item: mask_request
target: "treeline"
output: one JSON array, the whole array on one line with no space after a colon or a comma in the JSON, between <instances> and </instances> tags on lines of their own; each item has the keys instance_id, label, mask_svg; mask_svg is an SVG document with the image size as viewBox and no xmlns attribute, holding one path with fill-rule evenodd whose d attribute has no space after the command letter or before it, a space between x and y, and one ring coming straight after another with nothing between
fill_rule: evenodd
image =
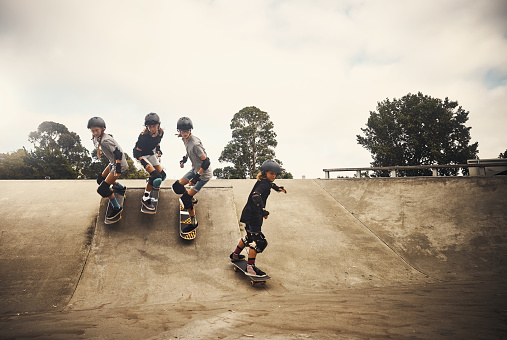
<instances>
[{"instance_id":1,"label":"treeline","mask_svg":"<svg viewBox=\"0 0 507 340\"><path fill-rule=\"evenodd\" d=\"M98 159L96 149L91 154L81 143L81 138L74 132L69 131L65 125L49 121L45 121L39 125L38 129L29 134L29 140L34 146L34 151L27 151L24 147L12 153L7 154L0 163L0 179L83 179L96 178L97 174L101 173L109 163L105 155ZM133 161L126 153L125 155L130 168L122 174L122 178L145 178L144 171L136 169Z\"/></svg>"}]
</instances>

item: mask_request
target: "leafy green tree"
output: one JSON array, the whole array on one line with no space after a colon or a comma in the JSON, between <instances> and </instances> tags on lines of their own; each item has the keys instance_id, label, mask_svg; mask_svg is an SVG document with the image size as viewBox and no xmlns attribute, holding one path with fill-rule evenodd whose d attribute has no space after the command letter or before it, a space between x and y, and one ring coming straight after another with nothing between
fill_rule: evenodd
<instances>
[{"instance_id":1,"label":"leafy green tree","mask_svg":"<svg viewBox=\"0 0 507 340\"><path fill-rule=\"evenodd\" d=\"M29 153L23 148L7 155L0 163L0 179L33 179L34 175L33 171L26 165L25 160Z\"/></svg>"},{"instance_id":2,"label":"leafy green tree","mask_svg":"<svg viewBox=\"0 0 507 340\"><path fill-rule=\"evenodd\" d=\"M234 165L223 168L214 169L214 175L220 178L254 178L260 165L267 159L274 159L275 154L274 149L277 145L276 134L273 130L274 126L268 114L253 106L251 107L245 107L234 115L230 125L232 132L232 140L226 145L219 158L219 162L228 162ZM292 175L284 170L282 174L292 179ZM282 164L278 159L277 161L281 166Z\"/></svg>"},{"instance_id":3,"label":"leafy green tree","mask_svg":"<svg viewBox=\"0 0 507 340\"><path fill-rule=\"evenodd\" d=\"M470 140L470 127L465 126L469 112L464 110L459 106L457 101L450 101L447 97L443 100L424 95L420 91L417 95L409 94L400 99L386 100L377 104L377 111L370 112L366 128L361 129L365 136L357 135L357 142L370 151L373 159L372 166L408 166L446 164L464 164L469 159L475 158L478 152L478 143L469 144ZM431 170L399 171L400 176L413 175L431 175ZM458 169L438 169L440 175L454 175L458 174ZM388 171L377 172L377 176L390 176ZM463 169L464 174L468 173L468 169Z\"/></svg>"},{"instance_id":4,"label":"leafy green tree","mask_svg":"<svg viewBox=\"0 0 507 340\"><path fill-rule=\"evenodd\" d=\"M50 121L45 121L39 125L37 131L34 131L29 134L29 140L37 150L47 150L44 152L35 152L32 156L42 155L48 152L51 153L55 153L55 158L49 158L56 160L58 157L59 152L68 160L71 167L76 172L76 178L86 178L84 169L88 168L91 164L91 159L87 150L81 143L81 138L74 132L70 132L66 126L62 124Z\"/></svg>"},{"instance_id":5,"label":"leafy green tree","mask_svg":"<svg viewBox=\"0 0 507 340\"><path fill-rule=\"evenodd\" d=\"M46 178L57 179L74 179L78 177L78 172L72 167L70 162L62 153L59 149L52 149L49 145L42 148L38 147L24 158L25 165L33 175L33 179L42 179Z\"/></svg>"}]
</instances>

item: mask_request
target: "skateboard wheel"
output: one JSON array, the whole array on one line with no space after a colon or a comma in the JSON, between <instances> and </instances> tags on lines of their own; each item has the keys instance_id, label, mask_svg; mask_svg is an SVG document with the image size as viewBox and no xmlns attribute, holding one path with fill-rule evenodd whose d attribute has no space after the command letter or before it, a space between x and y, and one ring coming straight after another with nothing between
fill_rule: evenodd
<instances>
[{"instance_id":1,"label":"skateboard wheel","mask_svg":"<svg viewBox=\"0 0 507 340\"><path fill-rule=\"evenodd\" d=\"M251 281L251 285L254 286L255 284L255 282L253 281Z\"/></svg>"},{"instance_id":2,"label":"skateboard wheel","mask_svg":"<svg viewBox=\"0 0 507 340\"><path fill-rule=\"evenodd\" d=\"M238 269L237 268L237 267L233 267L233 269L236 273Z\"/></svg>"}]
</instances>

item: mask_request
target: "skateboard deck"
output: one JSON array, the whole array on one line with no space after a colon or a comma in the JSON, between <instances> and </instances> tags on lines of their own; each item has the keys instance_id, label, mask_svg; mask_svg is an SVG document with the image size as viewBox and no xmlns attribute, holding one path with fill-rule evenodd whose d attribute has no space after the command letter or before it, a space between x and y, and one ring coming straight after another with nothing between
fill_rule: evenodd
<instances>
[{"instance_id":1,"label":"skateboard deck","mask_svg":"<svg viewBox=\"0 0 507 340\"><path fill-rule=\"evenodd\" d=\"M158 205L158 203L160 188L157 188L153 187L150 193L150 197L152 198L153 203L155 207L155 210L151 211L153 210L146 209L144 205L141 202L141 212L148 214L156 214Z\"/></svg>"},{"instance_id":2,"label":"skateboard deck","mask_svg":"<svg viewBox=\"0 0 507 340\"><path fill-rule=\"evenodd\" d=\"M180 237L186 240L191 240L195 239L196 235L196 229L193 230L189 232L183 232L183 229L187 227L191 222L190 216L188 212L184 207L183 203L180 198L179 200L180 216Z\"/></svg>"},{"instance_id":3,"label":"skateboard deck","mask_svg":"<svg viewBox=\"0 0 507 340\"><path fill-rule=\"evenodd\" d=\"M121 218L122 212L112 219L108 219L107 217L110 210L111 209L113 209L112 205L108 200L108 205L106 210L104 223L107 224L112 224L117 222L122 219ZM123 207L124 200L126 195L126 191L121 191L113 188L113 192L119 205Z\"/></svg>"},{"instance_id":4,"label":"skateboard deck","mask_svg":"<svg viewBox=\"0 0 507 340\"><path fill-rule=\"evenodd\" d=\"M239 260L237 261L231 261L234 266L233 268L237 273L238 269L240 271L251 280L251 285L253 286L256 284L260 283L265 284L267 280L271 279L271 277L267 276L268 275L261 277L251 276L246 274L247 261L245 260Z\"/></svg>"}]
</instances>

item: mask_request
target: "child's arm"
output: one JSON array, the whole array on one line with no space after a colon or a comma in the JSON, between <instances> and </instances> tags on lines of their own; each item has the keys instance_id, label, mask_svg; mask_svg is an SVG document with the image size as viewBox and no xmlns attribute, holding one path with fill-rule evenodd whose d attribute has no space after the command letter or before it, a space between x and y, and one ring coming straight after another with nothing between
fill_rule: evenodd
<instances>
[{"instance_id":1,"label":"child's arm","mask_svg":"<svg viewBox=\"0 0 507 340\"><path fill-rule=\"evenodd\" d=\"M287 193L287 192L284 188L283 186L278 187L275 183L272 183L272 189L273 189L278 192L282 192Z\"/></svg>"},{"instance_id":2,"label":"child's arm","mask_svg":"<svg viewBox=\"0 0 507 340\"><path fill-rule=\"evenodd\" d=\"M206 154L204 154L200 156L200 158L203 162L202 161L201 167L198 172L198 173L194 175L194 177L189 181L194 184L195 184L200 180L200 176L204 171L208 169L210 165L210 161Z\"/></svg>"}]
</instances>

